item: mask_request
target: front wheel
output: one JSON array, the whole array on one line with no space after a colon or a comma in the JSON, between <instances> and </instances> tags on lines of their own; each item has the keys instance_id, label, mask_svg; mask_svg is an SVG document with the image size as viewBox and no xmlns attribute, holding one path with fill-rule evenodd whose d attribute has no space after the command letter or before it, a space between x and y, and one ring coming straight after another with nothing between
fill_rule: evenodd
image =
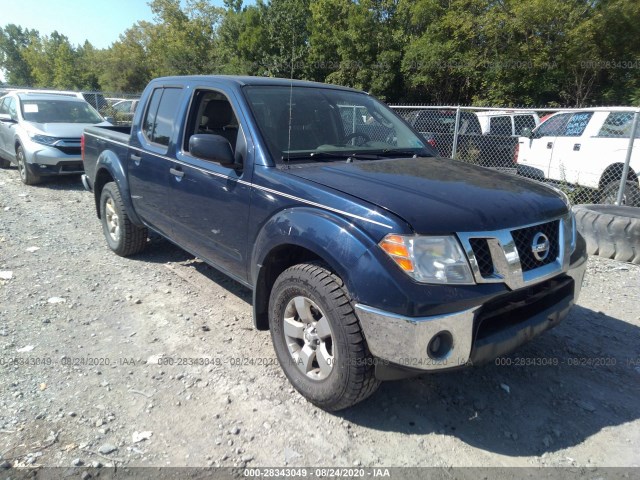
<instances>
[{"instance_id":1,"label":"front wheel","mask_svg":"<svg viewBox=\"0 0 640 480\"><path fill-rule=\"evenodd\" d=\"M33 173L29 167L27 163L23 148L21 145L16 148L16 161L18 166L20 177L22 181L25 185L33 185L37 184L41 182L41 177Z\"/></svg>"},{"instance_id":2,"label":"front wheel","mask_svg":"<svg viewBox=\"0 0 640 480\"><path fill-rule=\"evenodd\" d=\"M115 182L109 182L103 187L100 200L100 211L103 230L108 246L117 254L124 257L141 252L146 246L148 233L147 229L133 224L129 218L122 200L120 192Z\"/></svg>"},{"instance_id":3,"label":"front wheel","mask_svg":"<svg viewBox=\"0 0 640 480\"><path fill-rule=\"evenodd\" d=\"M375 378L373 358L370 354L361 328L353 310L348 293L341 279L331 272L322 264L310 263L296 265L286 270L278 277L271 292L269 308L270 331L278 360L291 384L310 402L328 411L335 411L349 407L365 399L375 392L380 382Z\"/></svg>"}]
</instances>

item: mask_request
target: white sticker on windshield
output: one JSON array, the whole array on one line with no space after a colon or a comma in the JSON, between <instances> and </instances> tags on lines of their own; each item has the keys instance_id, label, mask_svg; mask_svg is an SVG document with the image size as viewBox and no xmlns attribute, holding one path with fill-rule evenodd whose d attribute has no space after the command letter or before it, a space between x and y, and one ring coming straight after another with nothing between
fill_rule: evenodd
<instances>
[{"instance_id":1,"label":"white sticker on windshield","mask_svg":"<svg viewBox=\"0 0 640 480\"><path fill-rule=\"evenodd\" d=\"M24 113L38 113L38 105L36 104L30 104L26 103L23 105Z\"/></svg>"}]
</instances>

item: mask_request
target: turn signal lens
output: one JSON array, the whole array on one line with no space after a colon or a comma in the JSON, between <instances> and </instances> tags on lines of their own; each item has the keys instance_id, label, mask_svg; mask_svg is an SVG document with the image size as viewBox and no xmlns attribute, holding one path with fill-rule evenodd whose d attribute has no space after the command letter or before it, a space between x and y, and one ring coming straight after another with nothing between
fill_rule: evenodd
<instances>
[{"instance_id":1,"label":"turn signal lens","mask_svg":"<svg viewBox=\"0 0 640 480\"><path fill-rule=\"evenodd\" d=\"M412 272L414 269L413 264L410 258L410 254L408 248L404 243L405 239L404 237L397 235L387 235L379 244L382 249L406 272Z\"/></svg>"}]
</instances>

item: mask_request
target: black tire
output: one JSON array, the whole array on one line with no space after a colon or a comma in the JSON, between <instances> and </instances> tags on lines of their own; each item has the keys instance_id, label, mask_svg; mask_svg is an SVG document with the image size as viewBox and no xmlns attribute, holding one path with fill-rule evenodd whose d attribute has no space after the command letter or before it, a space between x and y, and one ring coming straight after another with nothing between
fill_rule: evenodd
<instances>
[{"instance_id":1,"label":"black tire","mask_svg":"<svg viewBox=\"0 0 640 480\"><path fill-rule=\"evenodd\" d=\"M11 163L9 160L6 160L0 157L0 168L6 168L10 167Z\"/></svg>"},{"instance_id":2,"label":"black tire","mask_svg":"<svg viewBox=\"0 0 640 480\"><path fill-rule=\"evenodd\" d=\"M349 295L341 279L319 263L308 263L293 266L283 272L276 281L270 295L269 312L270 331L278 360L285 374L293 386L308 400L315 405L327 411L335 411L347 408L365 399L374 393L381 383L375 378L373 360L368 348L361 327L352 307ZM332 360L330 372L323 378L312 378L313 372L308 374L302 371L301 360L290 352L291 344L291 337L285 338L285 314L292 303L301 297L307 299L312 304L309 310L313 315L325 318L329 322ZM314 349L313 362L319 363ZM323 374L318 367L317 375ZM303 345L307 340L299 340Z\"/></svg>"},{"instance_id":3,"label":"black tire","mask_svg":"<svg viewBox=\"0 0 640 480\"><path fill-rule=\"evenodd\" d=\"M636 264L640 264L640 209L636 207L607 205L578 205L573 208L576 218L577 229L586 240L587 250L589 254Z\"/></svg>"},{"instance_id":4,"label":"black tire","mask_svg":"<svg viewBox=\"0 0 640 480\"><path fill-rule=\"evenodd\" d=\"M633 206L640 207L640 188L637 181L627 180L625 189L622 201L622 205ZM616 201L620 185L620 180L607 184L602 190L602 193L600 199L600 203L613 205Z\"/></svg>"},{"instance_id":5,"label":"black tire","mask_svg":"<svg viewBox=\"0 0 640 480\"><path fill-rule=\"evenodd\" d=\"M33 173L26 160L22 146L19 145L16 149L16 161L18 168L21 180L25 185L36 185L42 181L41 177Z\"/></svg>"},{"instance_id":6,"label":"black tire","mask_svg":"<svg viewBox=\"0 0 640 480\"><path fill-rule=\"evenodd\" d=\"M124 205L118 188L115 182L109 182L103 187L100 200L100 206L101 220L105 237L108 245L117 255L125 257L136 254L144 250L147 243L148 231L146 227L141 227L133 224L129 218Z\"/></svg>"}]
</instances>

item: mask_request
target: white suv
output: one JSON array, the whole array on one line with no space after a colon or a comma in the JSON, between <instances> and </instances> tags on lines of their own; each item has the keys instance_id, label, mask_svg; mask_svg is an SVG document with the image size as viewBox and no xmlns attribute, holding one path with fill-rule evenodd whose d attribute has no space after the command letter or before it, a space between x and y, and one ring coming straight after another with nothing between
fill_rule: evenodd
<instances>
[{"instance_id":1,"label":"white suv","mask_svg":"<svg viewBox=\"0 0 640 480\"><path fill-rule=\"evenodd\" d=\"M559 112L551 116L527 136L519 138L519 150L517 155L518 173L534 178L560 182L566 184L597 189L597 201L604 203L614 203L622 176L629 142L634 113L638 109L621 107L598 108ZM640 170L640 128L635 131L634 143L628 176L625 203L638 206L640 202L640 189L638 181Z\"/></svg>"}]
</instances>

